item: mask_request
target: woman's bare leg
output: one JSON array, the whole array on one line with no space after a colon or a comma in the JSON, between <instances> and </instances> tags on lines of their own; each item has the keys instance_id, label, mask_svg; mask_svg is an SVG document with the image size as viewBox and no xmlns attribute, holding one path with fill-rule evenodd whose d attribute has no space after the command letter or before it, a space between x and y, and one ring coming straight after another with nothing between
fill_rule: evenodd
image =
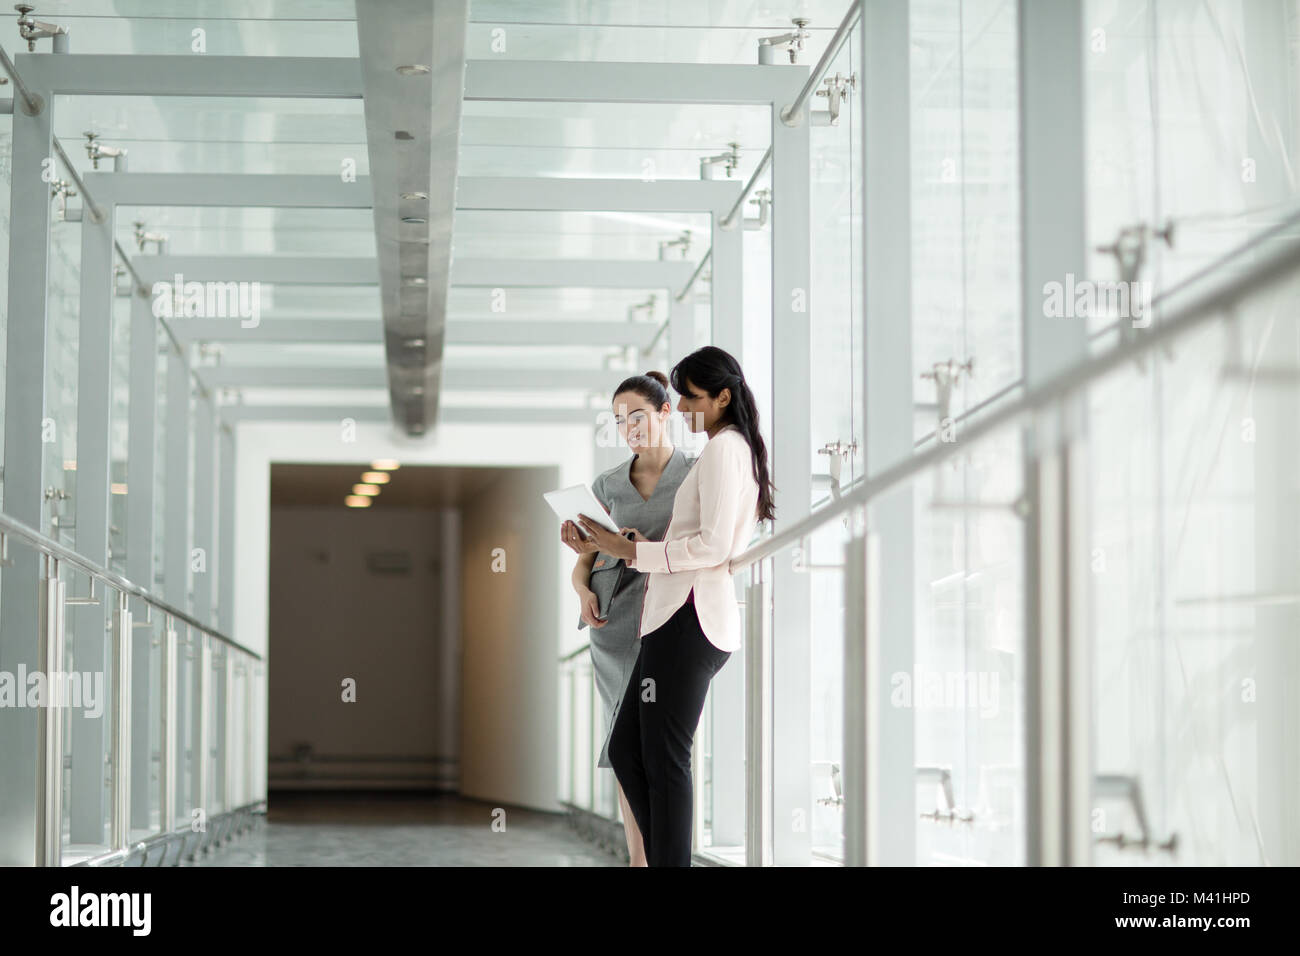
<instances>
[{"instance_id":1,"label":"woman's bare leg","mask_svg":"<svg viewBox=\"0 0 1300 956\"><path fill-rule=\"evenodd\" d=\"M616 782L619 802L625 825L625 834L627 841L630 860L629 865L633 867L648 867L641 833L620 784Z\"/></svg>"}]
</instances>

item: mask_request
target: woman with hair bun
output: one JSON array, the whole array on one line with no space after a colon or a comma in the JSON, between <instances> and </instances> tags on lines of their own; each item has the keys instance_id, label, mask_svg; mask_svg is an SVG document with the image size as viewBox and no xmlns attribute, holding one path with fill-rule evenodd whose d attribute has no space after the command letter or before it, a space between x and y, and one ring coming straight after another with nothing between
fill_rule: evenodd
<instances>
[{"instance_id":1,"label":"woman with hair bun","mask_svg":"<svg viewBox=\"0 0 1300 956\"><path fill-rule=\"evenodd\" d=\"M591 486L597 498L618 526L637 540L660 541L668 527L675 494L696 459L670 443L666 422L671 413L667 377L661 372L651 371L624 380L614 392L612 407L618 430L633 453L629 459L598 475ZM591 536L583 537L574 523L566 520L561 527L561 540L579 555L572 574L572 584L579 597L581 609L579 628L591 626L590 649L593 673L605 714L605 736L597 766L611 768L608 740L639 652L639 627L648 575L629 568L623 558L602 549ZM637 820L620 785L618 790L631 866L647 866L644 845ZM628 537L613 536L628 544Z\"/></svg>"}]
</instances>

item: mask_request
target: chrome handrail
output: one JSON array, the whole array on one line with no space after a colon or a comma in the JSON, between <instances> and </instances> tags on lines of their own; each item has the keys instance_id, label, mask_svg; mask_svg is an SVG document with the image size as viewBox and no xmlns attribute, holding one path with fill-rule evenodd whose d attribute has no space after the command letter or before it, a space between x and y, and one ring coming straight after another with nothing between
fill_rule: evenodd
<instances>
[{"instance_id":1,"label":"chrome handrail","mask_svg":"<svg viewBox=\"0 0 1300 956\"><path fill-rule=\"evenodd\" d=\"M178 620L184 622L258 661L262 660L261 655L242 645L208 625L201 622L189 614L174 607L116 572L101 566L6 514L0 513L0 533L14 536L29 543L39 552L78 568L95 579L102 581L123 593L137 598Z\"/></svg>"},{"instance_id":2,"label":"chrome handrail","mask_svg":"<svg viewBox=\"0 0 1300 956\"><path fill-rule=\"evenodd\" d=\"M793 103L781 110L779 115L782 122L789 126L797 126L801 120L803 108L815 88L820 84L832 61L838 54L850 31L856 23L861 11L861 0L854 0L826 49L816 65Z\"/></svg>"},{"instance_id":3,"label":"chrome handrail","mask_svg":"<svg viewBox=\"0 0 1300 956\"><path fill-rule=\"evenodd\" d=\"M1202 272L1166 295L1187 293L1193 297L1181 307L1172 309L1164 321L1144 330L1142 335L1077 363L1048 382L1027 389L1016 400L1006 403L969 426L962 441L940 443L884 469L829 506L807 516L734 557L728 566L732 574L795 544L829 522L860 507L931 468L965 452L968 446L1025 417L1061 401L1112 371L1189 333L1245 296L1258 292L1283 278L1300 265L1300 242L1291 242L1262 253L1256 261L1228 281L1193 296L1187 287L1201 283L1211 274ZM1247 241L1246 248L1258 248L1261 238L1300 225L1300 212Z\"/></svg>"},{"instance_id":4,"label":"chrome handrail","mask_svg":"<svg viewBox=\"0 0 1300 956\"><path fill-rule=\"evenodd\" d=\"M760 160L750 178L745 185L735 203L729 212L720 222L721 229L730 229L734 227L736 217L740 212L748 196L767 167L771 162L773 154L772 148L769 146Z\"/></svg>"}]
</instances>

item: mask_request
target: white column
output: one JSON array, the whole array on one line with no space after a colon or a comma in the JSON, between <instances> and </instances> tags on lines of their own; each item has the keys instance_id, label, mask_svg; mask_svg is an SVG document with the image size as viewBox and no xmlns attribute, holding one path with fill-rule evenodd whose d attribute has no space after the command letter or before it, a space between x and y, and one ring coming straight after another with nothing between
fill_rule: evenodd
<instances>
[{"instance_id":1,"label":"white column","mask_svg":"<svg viewBox=\"0 0 1300 956\"><path fill-rule=\"evenodd\" d=\"M858 28L862 64L859 132L864 165L863 406L865 473L871 477L912 455L914 362L912 348L911 248L910 33L907 0L865 0ZM865 701L846 701L846 719L864 722L845 732L846 750L851 739L875 746L864 753L846 753L846 864L912 865L915 861L916 814L913 710L887 706L890 674L913 674L915 560L913 491L908 484L878 499L868 510L869 528L886 560L876 569L879 587L864 596L879 623L878 670L867 675L872 683ZM866 642L866 629L846 634L846 640ZM865 559L854 566L865 574L870 565ZM878 836L878 846L867 845L869 833ZM868 725L876 730L869 739L866 735ZM868 806L867 793L877 798Z\"/></svg>"}]
</instances>

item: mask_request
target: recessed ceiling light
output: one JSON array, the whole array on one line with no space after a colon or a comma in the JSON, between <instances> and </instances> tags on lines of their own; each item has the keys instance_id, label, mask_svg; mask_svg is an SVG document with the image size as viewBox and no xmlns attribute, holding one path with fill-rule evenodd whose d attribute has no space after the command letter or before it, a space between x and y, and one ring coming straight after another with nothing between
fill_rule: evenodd
<instances>
[{"instance_id":1,"label":"recessed ceiling light","mask_svg":"<svg viewBox=\"0 0 1300 956\"><path fill-rule=\"evenodd\" d=\"M405 200L427 200L429 197L427 193L422 191L405 191L400 193L401 198Z\"/></svg>"},{"instance_id":2,"label":"recessed ceiling light","mask_svg":"<svg viewBox=\"0 0 1300 956\"><path fill-rule=\"evenodd\" d=\"M373 485L377 485L386 484L390 482L391 477L389 473L381 471L369 471L362 474L361 478L362 482Z\"/></svg>"},{"instance_id":3,"label":"recessed ceiling light","mask_svg":"<svg viewBox=\"0 0 1300 956\"><path fill-rule=\"evenodd\" d=\"M376 485L365 483L353 484L352 491L354 495L367 496L373 497L380 493L380 488Z\"/></svg>"},{"instance_id":4,"label":"recessed ceiling light","mask_svg":"<svg viewBox=\"0 0 1300 956\"><path fill-rule=\"evenodd\" d=\"M401 466L397 459L376 459L371 462L371 468L375 470L388 471L396 470Z\"/></svg>"},{"instance_id":5,"label":"recessed ceiling light","mask_svg":"<svg viewBox=\"0 0 1300 956\"><path fill-rule=\"evenodd\" d=\"M430 73L430 69L427 65L419 64L411 64L409 65L401 65L396 68L398 73L405 76L418 75L425 75Z\"/></svg>"},{"instance_id":6,"label":"recessed ceiling light","mask_svg":"<svg viewBox=\"0 0 1300 956\"><path fill-rule=\"evenodd\" d=\"M345 503L348 507L357 508L365 508L371 506L372 500L370 497L355 495L350 495L345 497Z\"/></svg>"},{"instance_id":7,"label":"recessed ceiling light","mask_svg":"<svg viewBox=\"0 0 1300 956\"><path fill-rule=\"evenodd\" d=\"M401 217L401 222L408 224L422 224L427 223L427 219L422 217L410 216Z\"/></svg>"}]
</instances>

